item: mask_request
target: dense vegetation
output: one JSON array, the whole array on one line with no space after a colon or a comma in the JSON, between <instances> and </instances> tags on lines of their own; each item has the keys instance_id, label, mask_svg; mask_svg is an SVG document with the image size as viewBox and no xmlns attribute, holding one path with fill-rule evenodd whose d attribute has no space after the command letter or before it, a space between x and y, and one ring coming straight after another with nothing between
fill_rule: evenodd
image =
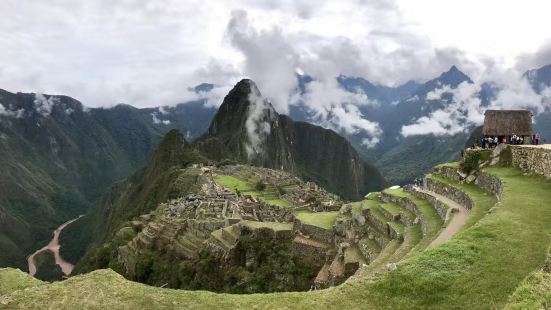
<instances>
[{"instance_id":1,"label":"dense vegetation","mask_svg":"<svg viewBox=\"0 0 551 310\"><path fill-rule=\"evenodd\" d=\"M38 279L46 281L54 281L61 280L64 275L60 267L55 264L55 260L54 253L49 250L40 253L35 256L35 264L37 268L37 272L34 276Z\"/></svg>"},{"instance_id":2,"label":"dense vegetation","mask_svg":"<svg viewBox=\"0 0 551 310\"><path fill-rule=\"evenodd\" d=\"M235 252L237 256L232 259L234 263L226 265L220 264L220 260L211 250L203 249L195 260L177 260L174 255L167 255L158 251L144 251L137 259L136 275L130 279L151 285L190 290L204 290L240 294L263 292L274 292L308 290L311 284L311 280L317 273L320 267L306 260L295 257L291 248L291 240L278 240L271 229L256 229L255 233L240 237L240 241ZM119 266L112 263L108 267L118 271ZM115 258L110 262L116 262Z\"/></svg>"}]
</instances>

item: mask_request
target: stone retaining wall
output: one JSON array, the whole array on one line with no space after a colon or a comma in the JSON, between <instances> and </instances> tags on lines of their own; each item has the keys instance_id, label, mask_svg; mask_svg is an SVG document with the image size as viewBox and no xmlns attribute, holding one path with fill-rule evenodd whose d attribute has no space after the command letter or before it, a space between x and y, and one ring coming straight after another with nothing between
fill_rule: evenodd
<instances>
[{"instance_id":1,"label":"stone retaining wall","mask_svg":"<svg viewBox=\"0 0 551 310\"><path fill-rule=\"evenodd\" d=\"M501 195L503 191L504 186L501 180L497 177L491 174L486 173L484 172L480 172L477 177L474 183L478 186L487 191L494 194L495 195L499 198Z\"/></svg>"},{"instance_id":2,"label":"stone retaining wall","mask_svg":"<svg viewBox=\"0 0 551 310\"><path fill-rule=\"evenodd\" d=\"M474 204L471 198L465 193L459 189L453 186L439 182L430 178L427 178L427 186L428 190L436 193L446 197L452 200L465 207L466 209L471 210Z\"/></svg>"},{"instance_id":3,"label":"stone retaining wall","mask_svg":"<svg viewBox=\"0 0 551 310\"><path fill-rule=\"evenodd\" d=\"M551 179L551 148L532 147L526 146L510 146L511 151L512 155L512 165L519 167L526 172L531 172Z\"/></svg>"},{"instance_id":4,"label":"stone retaining wall","mask_svg":"<svg viewBox=\"0 0 551 310\"><path fill-rule=\"evenodd\" d=\"M456 168L445 166L439 166L434 169L433 172L436 175L438 175L448 179L451 179L457 181L462 181L462 177L459 173L459 170Z\"/></svg>"},{"instance_id":5,"label":"stone retaining wall","mask_svg":"<svg viewBox=\"0 0 551 310\"><path fill-rule=\"evenodd\" d=\"M381 199L385 202L391 202L396 203L401 205L408 210L415 214L415 216L419 218L419 221L423 235L426 235L427 228L426 226L426 222L423 215L419 210L416 204L410 199L406 197L400 197L391 195L381 191Z\"/></svg>"},{"instance_id":6,"label":"stone retaining wall","mask_svg":"<svg viewBox=\"0 0 551 310\"><path fill-rule=\"evenodd\" d=\"M376 228L382 232L389 234L388 233L388 226L386 222L383 222L378 218L371 213L372 212L366 212L366 217L369 222ZM369 209L365 209L367 210L369 211Z\"/></svg>"},{"instance_id":7,"label":"stone retaining wall","mask_svg":"<svg viewBox=\"0 0 551 310\"><path fill-rule=\"evenodd\" d=\"M385 232L380 231L370 226L368 226L368 233L369 237L376 241L382 250L387 245L390 240L391 239L387 236L381 235L385 233Z\"/></svg>"},{"instance_id":8,"label":"stone retaining wall","mask_svg":"<svg viewBox=\"0 0 551 310\"><path fill-rule=\"evenodd\" d=\"M319 269L325 263L326 259L326 254L329 248L323 247L316 247L316 246L299 242L293 241L292 243L293 255L299 258L308 260L319 266Z\"/></svg>"},{"instance_id":9,"label":"stone retaining wall","mask_svg":"<svg viewBox=\"0 0 551 310\"><path fill-rule=\"evenodd\" d=\"M404 186L403 190L421 199L428 201L433 207L434 208L441 219L445 220L446 218L449 207L444 203L439 200L435 197L429 194L416 190L414 187L410 186Z\"/></svg>"},{"instance_id":10,"label":"stone retaining wall","mask_svg":"<svg viewBox=\"0 0 551 310\"><path fill-rule=\"evenodd\" d=\"M293 225L293 232L298 232L299 230L302 234L314 237L316 239L332 244L334 243L335 234L332 229L326 229L316 226L303 223L298 219L295 218Z\"/></svg>"}]
</instances>

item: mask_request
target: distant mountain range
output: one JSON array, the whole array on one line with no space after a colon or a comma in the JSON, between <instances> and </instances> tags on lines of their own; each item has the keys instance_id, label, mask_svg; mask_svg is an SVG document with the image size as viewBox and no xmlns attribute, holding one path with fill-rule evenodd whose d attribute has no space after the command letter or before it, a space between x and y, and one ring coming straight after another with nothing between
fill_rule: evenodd
<instances>
[{"instance_id":1,"label":"distant mountain range","mask_svg":"<svg viewBox=\"0 0 551 310\"><path fill-rule=\"evenodd\" d=\"M444 97L443 100L427 100L427 94L443 87L456 88L462 83L473 83L470 77L459 70L455 65L438 77L423 83L412 81L396 87L387 87L374 84L362 78L341 76L337 78L340 85L349 92L356 92L360 91L366 94L369 99L379 104L358 106L365 119L379 123L383 132L379 143L372 148L366 148L362 143L367 136L363 132L346 136L365 160L374 164L390 184L405 184L422 175L439 163L452 161L458 158L460 151L464 146L474 128L470 129L463 133L442 136L428 135L417 135L405 137L401 134L402 127L423 116L428 116L431 112L444 108L451 98ZM551 64L538 69L530 70L524 74L537 92L551 85ZM551 113L541 113L535 119L535 129L541 132L544 137L551 137ZM483 83L478 95L483 105L488 105L500 90L494 83ZM315 122L315 117L309 114L306 107L300 105L291 107L290 112L291 118L304 121ZM300 88L304 91L312 78L308 76L299 76L299 82Z\"/></svg>"}]
</instances>

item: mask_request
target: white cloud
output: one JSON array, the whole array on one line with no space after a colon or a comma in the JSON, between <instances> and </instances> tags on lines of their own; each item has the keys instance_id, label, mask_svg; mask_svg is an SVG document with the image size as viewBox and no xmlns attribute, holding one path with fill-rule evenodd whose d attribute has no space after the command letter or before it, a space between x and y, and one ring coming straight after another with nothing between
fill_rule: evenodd
<instances>
[{"instance_id":1,"label":"white cloud","mask_svg":"<svg viewBox=\"0 0 551 310\"><path fill-rule=\"evenodd\" d=\"M163 113L156 112L152 112L154 113L151 113L153 123L156 124L160 124L169 125L171 123L170 120L163 120L160 118L158 117Z\"/></svg>"},{"instance_id":2,"label":"white cloud","mask_svg":"<svg viewBox=\"0 0 551 310\"><path fill-rule=\"evenodd\" d=\"M464 82L454 89L446 85L427 94L427 99L434 100L443 100L443 94L453 95L452 99L445 108L431 112L428 116L424 116L401 128L401 134L404 136L432 134L438 136L455 134L466 131L474 126L483 124L485 110L490 109L506 110L515 109L527 109L536 114L540 113L551 107L551 88L546 88L539 94L535 92L527 80L519 72L509 70L489 75L493 78L492 82L500 89L496 96L487 106L483 106L479 96L481 89L480 83L471 84Z\"/></svg>"},{"instance_id":3,"label":"white cloud","mask_svg":"<svg viewBox=\"0 0 551 310\"><path fill-rule=\"evenodd\" d=\"M245 145L247 156L251 159L256 155L262 152L264 146L265 140L270 133L271 129L271 123L275 120L276 114L272 106L266 99L262 97L258 89L251 84L251 89L248 99L250 103L248 107L247 118L245 124L247 133L248 141Z\"/></svg>"},{"instance_id":4,"label":"white cloud","mask_svg":"<svg viewBox=\"0 0 551 310\"><path fill-rule=\"evenodd\" d=\"M21 109L15 111L10 109L6 109L2 103L0 101L0 116L5 116L18 118L22 118L24 114L24 110L22 109Z\"/></svg>"},{"instance_id":5,"label":"white cloud","mask_svg":"<svg viewBox=\"0 0 551 310\"><path fill-rule=\"evenodd\" d=\"M43 116L48 116L50 115L55 104L60 103L59 98L58 98L54 96L50 96L46 97L46 96L40 93L36 93L35 96L34 103L34 107L37 113L38 113Z\"/></svg>"}]
</instances>

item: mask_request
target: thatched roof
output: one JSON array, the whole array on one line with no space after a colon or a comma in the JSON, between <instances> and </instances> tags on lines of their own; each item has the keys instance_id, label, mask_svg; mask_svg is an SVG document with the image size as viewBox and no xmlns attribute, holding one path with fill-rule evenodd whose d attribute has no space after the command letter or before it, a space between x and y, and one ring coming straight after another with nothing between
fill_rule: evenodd
<instances>
[{"instance_id":1,"label":"thatched roof","mask_svg":"<svg viewBox=\"0 0 551 310\"><path fill-rule=\"evenodd\" d=\"M483 129L483 134L493 136L505 136L515 134L525 136L530 136L533 134L532 127L532 112L525 110L487 110L485 113L485 119Z\"/></svg>"}]
</instances>

